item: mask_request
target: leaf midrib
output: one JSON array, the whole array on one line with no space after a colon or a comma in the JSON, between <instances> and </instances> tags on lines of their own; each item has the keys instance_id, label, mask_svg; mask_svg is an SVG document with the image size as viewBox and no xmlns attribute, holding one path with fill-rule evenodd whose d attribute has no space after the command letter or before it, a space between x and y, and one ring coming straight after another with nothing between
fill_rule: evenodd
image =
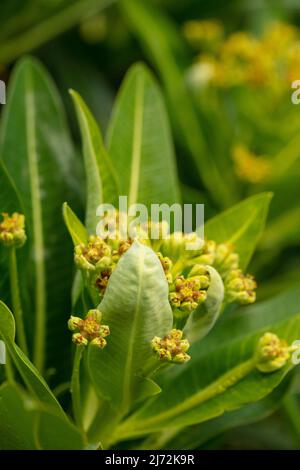
<instances>
[{"instance_id":1,"label":"leaf midrib","mask_svg":"<svg viewBox=\"0 0 300 470\"><path fill-rule=\"evenodd\" d=\"M142 74L137 76L137 80L135 102L134 118L133 141L132 157L131 168L130 183L129 194L129 205L133 204L137 202L139 185L140 173L141 155L142 145L143 123L144 95L144 77Z\"/></svg>"},{"instance_id":2,"label":"leaf midrib","mask_svg":"<svg viewBox=\"0 0 300 470\"><path fill-rule=\"evenodd\" d=\"M35 125L36 121L35 114L35 104L34 95L32 91L33 85L33 80L30 71L27 71L25 75L25 83L26 87L25 96L26 132L28 166L30 179L30 189L34 246L33 244L34 256L36 291L35 305L36 311L36 325L34 349L34 361L38 369L42 371L44 364L45 323L46 319L46 275L44 262L45 255L43 229L41 199L40 182L38 167L38 160Z\"/></svg>"},{"instance_id":3,"label":"leaf midrib","mask_svg":"<svg viewBox=\"0 0 300 470\"><path fill-rule=\"evenodd\" d=\"M139 318L141 297L143 285L143 278L142 271L145 257L144 253L143 255L138 256L138 276L140 280L138 284L138 289L136 297L136 306L134 312L134 316L132 326L130 330L130 334L128 346L128 351L125 364L123 375L123 397L121 409L124 413L127 411L130 403L130 391L131 381L134 376L132 369L134 350L134 345L137 332L138 322Z\"/></svg>"}]
</instances>

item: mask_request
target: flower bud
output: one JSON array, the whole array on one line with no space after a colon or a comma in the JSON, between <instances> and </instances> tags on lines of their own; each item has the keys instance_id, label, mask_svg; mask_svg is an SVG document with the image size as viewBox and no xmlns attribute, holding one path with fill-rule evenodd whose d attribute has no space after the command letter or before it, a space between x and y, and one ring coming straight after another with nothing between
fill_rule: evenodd
<instances>
[{"instance_id":1,"label":"flower bud","mask_svg":"<svg viewBox=\"0 0 300 470\"><path fill-rule=\"evenodd\" d=\"M186 362L191 358L187 353L190 346L188 341L186 339L182 339L183 333L181 330L173 329L169 334L162 338L154 337L151 343L152 349L156 354L161 361L174 363L178 363L178 364Z\"/></svg>"},{"instance_id":2,"label":"flower bud","mask_svg":"<svg viewBox=\"0 0 300 470\"><path fill-rule=\"evenodd\" d=\"M80 269L88 271L94 271L110 264L111 264L111 249L106 242L99 237L94 235L89 237L87 245L82 244L75 246L75 255L74 259L76 264Z\"/></svg>"},{"instance_id":3,"label":"flower bud","mask_svg":"<svg viewBox=\"0 0 300 470\"><path fill-rule=\"evenodd\" d=\"M25 218L23 214L13 213L11 217L6 213L2 213L3 219L0 225L0 242L4 245L9 247L10 246L20 247L23 246L26 240L25 225Z\"/></svg>"},{"instance_id":4,"label":"flower bud","mask_svg":"<svg viewBox=\"0 0 300 470\"><path fill-rule=\"evenodd\" d=\"M190 278L185 279L184 276L178 276L171 285L170 288L169 300L172 307L182 311L183 312L192 312L197 308L199 304L205 301L207 296L207 291L203 288L201 283L201 279L197 276Z\"/></svg>"},{"instance_id":5,"label":"flower bud","mask_svg":"<svg viewBox=\"0 0 300 470\"><path fill-rule=\"evenodd\" d=\"M229 273L225 280L226 301L230 303L233 302L238 302L242 304L249 304L254 302L256 298L255 290L257 286L254 277L248 274L244 275L240 269L233 271Z\"/></svg>"},{"instance_id":6,"label":"flower bud","mask_svg":"<svg viewBox=\"0 0 300 470\"><path fill-rule=\"evenodd\" d=\"M106 340L103 339L110 334L109 326L101 324L102 314L98 309L92 309L88 311L88 312L84 320L80 318L71 316L68 322L68 326L71 331L79 330L75 334L74 332L72 339L74 343L78 345L82 345L86 346L89 342L94 345L98 346L99 348L103 348L106 344Z\"/></svg>"},{"instance_id":7,"label":"flower bud","mask_svg":"<svg viewBox=\"0 0 300 470\"><path fill-rule=\"evenodd\" d=\"M257 369L262 372L266 373L271 372L278 370L284 366L290 358L290 354L288 345L285 340L280 339L277 335L269 332L267 332L259 339L256 351L257 365Z\"/></svg>"}]
</instances>

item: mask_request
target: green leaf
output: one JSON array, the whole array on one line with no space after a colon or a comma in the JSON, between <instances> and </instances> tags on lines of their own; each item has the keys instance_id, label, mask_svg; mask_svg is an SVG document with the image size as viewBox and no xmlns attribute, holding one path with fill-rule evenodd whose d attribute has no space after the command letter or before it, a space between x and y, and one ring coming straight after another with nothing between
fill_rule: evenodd
<instances>
[{"instance_id":1,"label":"green leaf","mask_svg":"<svg viewBox=\"0 0 300 470\"><path fill-rule=\"evenodd\" d=\"M74 246L81 244L86 244L88 240L88 234L86 229L79 219L66 202L63 205L63 216L65 223L73 242Z\"/></svg>"},{"instance_id":2,"label":"green leaf","mask_svg":"<svg viewBox=\"0 0 300 470\"><path fill-rule=\"evenodd\" d=\"M265 225L269 206L272 195L271 193L263 193L251 197L237 204L231 208L209 220L205 225L205 238L214 240L218 243L227 241L233 244L237 253L239 254L241 269L245 269L250 261L256 246L263 232Z\"/></svg>"},{"instance_id":3,"label":"green leaf","mask_svg":"<svg viewBox=\"0 0 300 470\"><path fill-rule=\"evenodd\" d=\"M120 176L121 195L128 195L128 204L141 203L148 205L155 203L162 203L171 204L180 201L174 153L168 121L162 95L152 76L145 66L139 64L133 66L127 74L115 103L108 133L108 151L117 172Z\"/></svg>"},{"instance_id":4,"label":"green leaf","mask_svg":"<svg viewBox=\"0 0 300 470\"><path fill-rule=\"evenodd\" d=\"M80 127L83 145L83 150L87 185L86 224L87 230L91 233L95 233L97 224L96 210L99 205L104 203L108 203L116 205L118 195L120 194L119 187L119 183L113 169L111 161L108 156L104 146L101 134L97 123L79 94L72 90L70 92L75 106Z\"/></svg>"},{"instance_id":5,"label":"green leaf","mask_svg":"<svg viewBox=\"0 0 300 470\"><path fill-rule=\"evenodd\" d=\"M219 378L229 373L231 380L237 372L236 367L244 364L252 355L258 339L264 332L271 331L286 339L290 344L300 336L300 323L299 306L300 293L299 289L271 301L245 309L241 309L241 313L234 312L221 318L213 333L194 345L191 349L192 359L187 365L180 369L168 371L159 378L158 382L163 391L158 397L149 401L120 427L115 436L117 440L157 431L162 427L175 429L207 421L220 416L225 412L231 411L262 399L271 393L281 382L292 367L291 362L277 372L263 374L256 370L250 371L244 378L232 382L229 378L229 385L218 388L218 394L203 401L197 399L202 397L214 387L220 385Z\"/></svg>"},{"instance_id":6,"label":"green leaf","mask_svg":"<svg viewBox=\"0 0 300 470\"><path fill-rule=\"evenodd\" d=\"M6 305L0 301L0 335L4 342L13 361L25 384L35 397L42 403L49 406L52 409L59 415L65 417L65 415L61 407L49 388L45 381L34 366L15 343L15 323L13 315Z\"/></svg>"},{"instance_id":7,"label":"green leaf","mask_svg":"<svg viewBox=\"0 0 300 470\"><path fill-rule=\"evenodd\" d=\"M37 448L34 433L35 414L29 411L32 405L30 399L23 400L17 386L5 383L0 388L0 450L31 450Z\"/></svg>"},{"instance_id":8,"label":"green leaf","mask_svg":"<svg viewBox=\"0 0 300 470\"><path fill-rule=\"evenodd\" d=\"M154 7L150 1L130 0L122 0L119 4L125 19L142 44L158 71L164 84L170 109L170 115L173 119L175 126L175 134L188 151L192 159L198 175L211 195L218 204L232 204L232 197L230 193L233 187L228 187L225 180L211 155L209 146L206 141L199 117L196 110L193 98L189 91L184 78L185 73L183 56L185 52L182 39L170 19L165 17L159 9Z\"/></svg>"},{"instance_id":9,"label":"green leaf","mask_svg":"<svg viewBox=\"0 0 300 470\"><path fill-rule=\"evenodd\" d=\"M157 442L160 442L160 448L175 449L196 449L208 442L212 439L232 429L259 421L269 416L276 411L281 404L283 399L289 391L292 373L289 375L272 393L262 400L247 405L235 411L225 413L219 417L193 426L174 431L173 433L167 432L157 440L148 438L152 449L157 449ZM147 441L147 449L150 448Z\"/></svg>"},{"instance_id":10,"label":"green leaf","mask_svg":"<svg viewBox=\"0 0 300 470\"><path fill-rule=\"evenodd\" d=\"M90 346L88 354L88 364L90 376L98 393L104 398L111 400L112 406L118 409L121 414L127 411L134 402L159 391L157 385L143 377L153 359L150 343L154 336L164 336L172 327L172 312L168 300L168 286L162 268L156 255L151 249L136 241L120 260L112 275L104 298L99 307L103 314L103 323L109 325L111 333L107 340L107 345L102 351Z\"/></svg>"},{"instance_id":11,"label":"green leaf","mask_svg":"<svg viewBox=\"0 0 300 470\"><path fill-rule=\"evenodd\" d=\"M79 450L84 449L85 445L84 441L80 433L75 426L66 420L59 417L52 413L44 407L41 407L39 403L31 399L20 387L15 384L9 384L5 383L0 388L0 450Z\"/></svg>"},{"instance_id":12,"label":"green leaf","mask_svg":"<svg viewBox=\"0 0 300 470\"><path fill-rule=\"evenodd\" d=\"M74 154L60 99L51 80L40 64L33 59L28 58L23 60L17 65L10 83L8 101L4 109L0 140L0 152L10 177L21 195L25 213L28 239L26 246L32 256L27 263L22 263L21 275L25 292L28 298L28 303L25 314L27 329L35 340L34 349L34 362L41 371L45 364L45 347L48 353L47 366L60 370L62 375L68 366L69 354L63 349L67 341L67 332L65 327L70 303L69 294L72 277L72 253L68 236L59 217L63 201L67 198L72 202L77 193L77 185L73 177ZM53 341L55 337L55 348L50 347ZM37 315L33 319L33 311Z\"/></svg>"},{"instance_id":13,"label":"green leaf","mask_svg":"<svg viewBox=\"0 0 300 470\"><path fill-rule=\"evenodd\" d=\"M214 268L207 266L207 268L210 274L210 285L207 292L207 300L195 310L189 318L184 330L186 335L191 343L201 339L208 334L216 322L220 314L224 297L224 287L223 282L219 274Z\"/></svg>"}]
</instances>

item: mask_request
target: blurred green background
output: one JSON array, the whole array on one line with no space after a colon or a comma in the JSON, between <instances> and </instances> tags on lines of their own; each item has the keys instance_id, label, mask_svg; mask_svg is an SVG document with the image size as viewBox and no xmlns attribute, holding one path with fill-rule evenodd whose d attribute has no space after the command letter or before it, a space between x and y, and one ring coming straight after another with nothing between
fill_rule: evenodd
<instances>
[{"instance_id":1,"label":"blurred green background","mask_svg":"<svg viewBox=\"0 0 300 470\"><path fill-rule=\"evenodd\" d=\"M48 69L57 85L65 105L74 139L80 152L79 137L68 89L76 89L85 99L101 126L105 130L115 94L129 66L136 61L146 62L153 70L163 88L173 130L183 202L205 203L206 219L252 194L264 191L275 192L267 228L251 267L259 282L258 299L268 298L297 284L300 276L300 107L291 102L291 83L300 78L300 5L298 0L183 0L2 0L0 8L0 78L8 84L12 67L17 59L29 53L38 57ZM261 422L223 433L216 439L203 442L203 448L248 448L279 449L300 448L300 424L297 402L287 400L284 406ZM296 383L294 392L300 392L300 385Z\"/></svg>"}]
</instances>

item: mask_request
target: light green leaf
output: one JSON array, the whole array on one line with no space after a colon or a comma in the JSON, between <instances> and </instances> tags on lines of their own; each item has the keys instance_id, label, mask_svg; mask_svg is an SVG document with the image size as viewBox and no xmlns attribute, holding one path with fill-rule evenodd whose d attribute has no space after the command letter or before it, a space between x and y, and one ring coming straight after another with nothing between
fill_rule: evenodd
<instances>
[{"instance_id":1,"label":"light green leaf","mask_svg":"<svg viewBox=\"0 0 300 470\"><path fill-rule=\"evenodd\" d=\"M116 440L135 436L156 431L163 426L167 429L174 429L207 421L220 416L225 412L231 411L262 399L271 393L281 383L292 366L291 362L280 370L269 374L263 374L255 370L250 371L243 379L232 382L230 386L218 389L219 393L212 398L202 400L205 396L224 374L232 374L240 364L244 364L252 355L258 339L264 332L269 331L273 332L284 338L290 343L299 338L300 330L300 321L299 308L300 292L299 288L270 301L235 312L221 318L213 333L194 345L191 349L192 360L181 369L170 370L160 376L158 382L163 391L158 397L147 402L141 409L119 428L115 436Z\"/></svg>"},{"instance_id":2,"label":"light green leaf","mask_svg":"<svg viewBox=\"0 0 300 470\"><path fill-rule=\"evenodd\" d=\"M79 219L66 202L63 205L63 216L65 223L73 242L74 246L81 244L86 244L88 240L88 234L86 229Z\"/></svg>"},{"instance_id":3,"label":"light green leaf","mask_svg":"<svg viewBox=\"0 0 300 470\"><path fill-rule=\"evenodd\" d=\"M72 256L71 245L59 215L63 201L67 198L72 202L76 196L77 190L73 174L74 164L74 154L60 99L51 80L41 65L34 59L28 58L21 61L14 71L9 88L8 102L4 109L0 140L0 152L10 177L21 195L25 213L28 240L26 245L31 255L27 263L21 263L21 273L24 290L28 297L28 303L25 314L25 321L34 341L34 361L40 371L45 367L45 348L49 354L46 366L55 368L63 373L67 370L69 355L63 350L67 340L65 323L68 316L69 294L72 276ZM55 348L50 348L53 338L55 338ZM33 319L33 311L37 315Z\"/></svg>"},{"instance_id":4,"label":"light green leaf","mask_svg":"<svg viewBox=\"0 0 300 470\"><path fill-rule=\"evenodd\" d=\"M206 188L217 203L227 205L232 203L231 187L227 186L225 180L211 155L209 146L206 141L199 117L195 108L193 98L188 89L185 79L184 61L182 51L185 52L182 39L169 19L165 17L159 9L154 7L150 1L130 0L122 0L119 4L125 19L142 44L158 71L164 84L170 109L170 115L173 119L175 126L175 135L183 142L191 157L198 173Z\"/></svg>"},{"instance_id":5,"label":"light green leaf","mask_svg":"<svg viewBox=\"0 0 300 470\"><path fill-rule=\"evenodd\" d=\"M0 388L0 450L32 450L37 448L34 433L34 426L35 418L34 413L29 412L32 405L30 400L22 400L19 389L16 386L5 383Z\"/></svg>"},{"instance_id":6,"label":"light green leaf","mask_svg":"<svg viewBox=\"0 0 300 470\"><path fill-rule=\"evenodd\" d=\"M43 378L29 360L15 343L15 324L13 315L6 305L0 301L0 335L4 342L12 360L25 383L28 388L37 399L42 403L48 406L60 416L65 417L65 414Z\"/></svg>"},{"instance_id":7,"label":"light green leaf","mask_svg":"<svg viewBox=\"0 0 300 470\"><path fill-rule=\"evenodd\" d=\"M118 180L104 146L101 134L97 123L79 94L71 90L70 92L75 106L80 127L83 145L83 149L85 168L87 183L86 224L87 230L91 233L95 233L97 224L96 210L99 205L104 203L108 203L116 205L118 196L120 193Z\"/></svg>"},{"instance_id":8,"label":"light green leaf","mask_svg":"<svg viewBox=\"0 0 300 470\"><path fill-rule=\"evenodd\" d=\"M251 258L257 244L263 232L265 226L268 210L272 195L271 193L262 193L251 197L237 204L231 208L211 219L205 225L205 237L219 243L227 241L233 244L240 258L240 268L245 270Z\"/></svg>"},{"instance_id":9,"label":"light green leaf","mask_svg":"<svg viewBox=\"0 0 300 470\"><path fill-rule=\"evenodd\" d=\"M133 403L149 394L157 393L160 389L148 380L143 380L144 372L152 362L153 356L150 343L154 336L164 336L172 327L172 312L168 300L168 286L160 263L154 252L149 248L137 242L123 255L111 277L105 296L99 307L103 314L103 323L109 325L111 333L107 340L107 345L102 351L90 346L88 354L88 366L91 379L97 391L102 397L111 400L112 406L118 409L121 414L127 411Z\"/></svg>"},{"instance_id":10,"label":"light green leaf","mask_svg":"<svg viewBox=\"0 0 300 470\"><path fill-rule=\"evenodd\" d=\"M0 388L0 450L79 450L84 449L85 445L83 438L74 425L49 411L45 407L41 407L39 403L31 399L20 387L15 384L9 384L5 383Z\"/></svg>"},{"instance_id":11,"label":"light green leaf","mask_svg":"<svg viewBox=\"0 0 300 470\"><path fill-rule=\"evenodd\" d=\"M184 330L187 337L191 343L201 339L208 334L216 322L220 314L224 297L224 287L223 282L219 274L214 268L207 266L210 276L210 285L207 292L207 300L195 310L189 318Z\"/></svg>"},{"instance_id":12,"label":"light green leaf","mask_svg":"<svg viewBox=\"0 0 300 470\"><path fill-rule=\"evenodd\" d=\"M145 66L139 64L133 66L127 74L115 103L108 133L108 151L117 172L120 176L121 195L128 195L128 204L141 203L148 205L152 203L162 203L171 204L180 201L174 153L167 117L162 95L152 76Z\"/></svg>"}]
</instances>

